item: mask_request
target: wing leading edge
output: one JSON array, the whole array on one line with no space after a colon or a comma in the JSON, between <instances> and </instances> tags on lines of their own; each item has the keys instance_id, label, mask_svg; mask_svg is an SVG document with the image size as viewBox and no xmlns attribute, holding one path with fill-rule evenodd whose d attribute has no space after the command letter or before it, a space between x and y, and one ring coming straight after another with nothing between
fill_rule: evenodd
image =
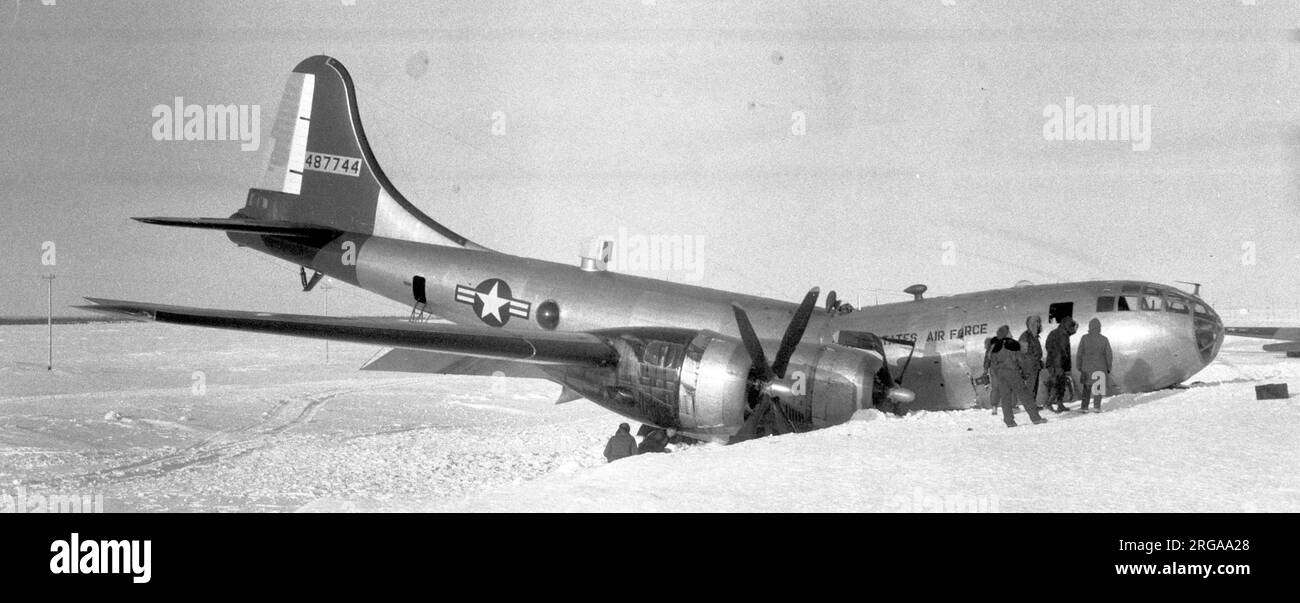
<instances>
[{"instance_id":1,"label":"wing leading edge","mask_svg":"<svg viewBox=\"0 0 1300 603\"><path fill-rule=\"evenodd\" d=\"M1255 338L1282 340L1300 340L1300 328L1294 327L1237 327L1229 326L1224 329L1226 335Z\"/></svg>"},{"instance_id":2,"label":"wing leading edge","mask_svg":"<svg viewBox=\"0 0 1300 603\"><path fill-rule=\"evenodd\" d=\"M93 304L77 308L167 323L332 340L457 354L466 356L526 362L531 364L603 367L618 364L618 354L606 339L595 334L578 332L515 332L447 324L387 322L373 319L266 313L200 308L94 298L85 298Z\"/></svg>"}]
</instances>

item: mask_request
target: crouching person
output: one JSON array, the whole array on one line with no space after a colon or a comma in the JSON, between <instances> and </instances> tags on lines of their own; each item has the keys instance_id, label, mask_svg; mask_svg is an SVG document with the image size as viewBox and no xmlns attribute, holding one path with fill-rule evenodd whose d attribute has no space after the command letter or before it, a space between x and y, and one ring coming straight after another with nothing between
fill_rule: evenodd
<instances>
[{"instance_id":1,"label":"crouching person","mask_svg":"<svg viewBox=\"0 0 1300 603\"><path fill-rule=\"evenodd\" d=\"M608 462L612 462L619 459L635 455L639 452L636 440L630 433L630 426L626 423L621 423L616 432L609 440L605 448L604 455Z\"/></svg>"}]
</instances>

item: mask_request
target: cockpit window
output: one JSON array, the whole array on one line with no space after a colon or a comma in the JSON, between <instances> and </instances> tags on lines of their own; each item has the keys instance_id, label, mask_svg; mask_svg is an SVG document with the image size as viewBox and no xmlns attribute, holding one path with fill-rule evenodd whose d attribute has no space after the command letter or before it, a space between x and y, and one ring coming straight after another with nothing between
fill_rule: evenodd
<instances>
[{"instance_id":1,"label":"cockpit window","mask_svg":"<svg viewBox=\"0 0 1300 603\"><path fill-rule=\"evenodd\" d=\"M1141 289L1139 285L1132 284L1122 285L1121 293L1138 293Z\"/></svg>"},{"instance_id":2,"label":"cockpit window","mask_svg":"<svg viewBox=\"0 0 1300 603\"><path fill-rule=\"evenodd\" d=\"M1203 317L1208 317L1212 316L1210 312L1206 306L1200 303L1195 303L1193 308L1195 315Z\"/></svg>"},{"instance_id":3,"label":"cockpit window","mask_svg":"<svg viewBox=\"0 0 1300 603\"><path fill-rule=\"evenodd\" d=\"M1182 314L1188 314L1189 312L1188 301L1182 298L1174 296L1170 296L1166 309L1170 312Z\"/></svg>"},{"instance_id":4,"label":"cockpit window","mask_svg":"<svg viewBox=\"0 0 1300 603\"><path fill-rule=\"evenodd\" d=\"M1162 311L1165 305L1162 293L1159 289L1151 286L1144 286L1143 289L1142 305L1141 309L1145 311Z\"/></svg>"},{"instance_id":5,"label":"cockpit window","mask_svg":"<svg viewBox=\"0 0 1300 603\"><path fill-rule=\"evenodd\" d=\"M1140 305L1140 296L1136 295L1122 295L1117 298L1118 311L1136 311Z\"/></svg>"},{"instance_id":6,"label":"cockpit window","mask_svg":"<svg viewBox=\"0 0 1300 603\"><path fill-rule=\"evenodd\" d=\"M1110 312L1115 310L1115 296L1098 296L1096 311L1099 312Z\"/></svg>"}]
</instances>

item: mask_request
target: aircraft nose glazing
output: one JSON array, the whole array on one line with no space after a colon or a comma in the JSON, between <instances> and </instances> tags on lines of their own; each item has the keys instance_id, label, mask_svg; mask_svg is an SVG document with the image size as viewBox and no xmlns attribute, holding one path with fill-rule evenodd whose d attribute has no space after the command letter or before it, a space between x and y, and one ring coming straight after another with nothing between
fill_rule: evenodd
<instances>
[{"instance_id":1,"label":"aircraft nose glazing","mask_svg":"<svg viewBox=\"0 0 1300 603\"><path fill-rule=\"evenodd\" d=\"M1208 364L1215 358L1223 341L1225 332L1223 324L1218 314L1211 311L1203 315L1197 314L1194 319L1194 335L1197 347L1204 363Z\"/></svg>"}]
</instances>

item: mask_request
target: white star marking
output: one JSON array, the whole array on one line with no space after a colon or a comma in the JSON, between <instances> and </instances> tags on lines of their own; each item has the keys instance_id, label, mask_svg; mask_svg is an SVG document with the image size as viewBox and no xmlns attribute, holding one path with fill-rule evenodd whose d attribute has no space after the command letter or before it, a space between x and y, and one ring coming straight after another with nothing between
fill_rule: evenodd
<instances>
[{"instance_id":1,"label":"white star marking","mask_svg":"<svg viewBox=\"0 0 1300 603\"><path fill-rule=\"evenodd\" d=\"M488 293L477 292L478 298L484 303L480 312L481 318L485 318L494 314L498 323L504 322L501 315L501 310L509 303L509 299L499 297L498 294L500 283L495 283L491 291Z\"/></svg>"}]
</instances>

